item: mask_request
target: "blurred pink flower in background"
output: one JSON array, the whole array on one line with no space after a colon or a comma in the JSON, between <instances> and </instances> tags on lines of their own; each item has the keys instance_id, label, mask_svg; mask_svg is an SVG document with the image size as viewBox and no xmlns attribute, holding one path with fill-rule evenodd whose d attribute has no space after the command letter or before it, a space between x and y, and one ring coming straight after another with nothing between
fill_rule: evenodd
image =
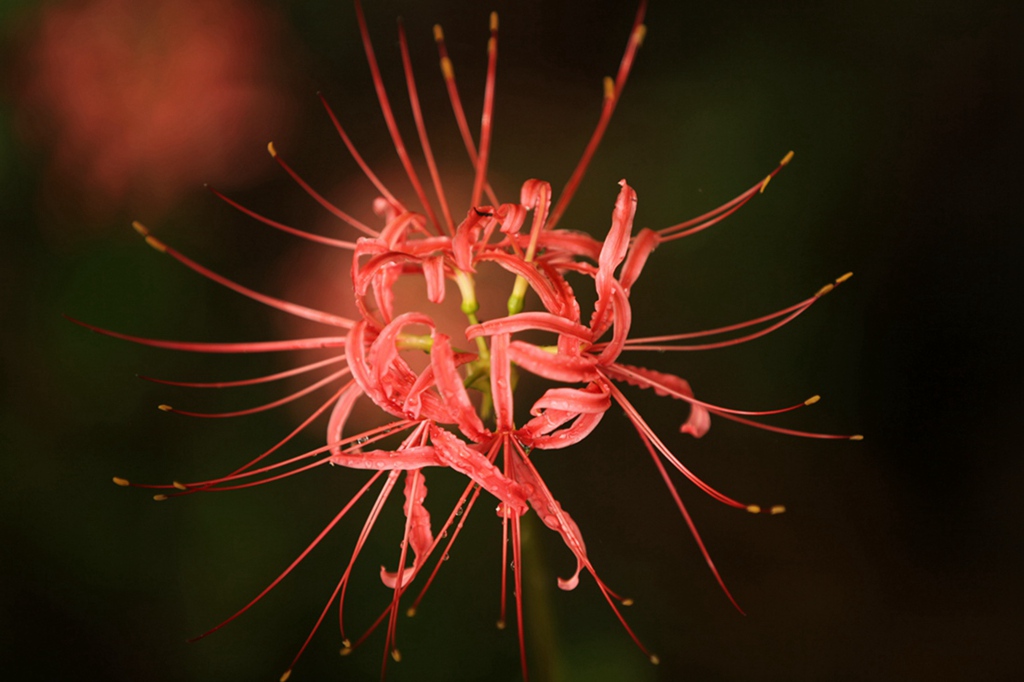
<instances>
[{"instance_id":1,"label":"blurred pink flower in background","mask_svg":"<svg viewBox=\"0 0 1024 682\"><path fill-rule=\"evenodd\" d=\"M181 3L170 0L91 0L53 5L42 12L35 31L25 42L17 96L18 126L22 135L45 152L47 196L70 194L78 210L100 217L119 208L162 212L204 181L234 188L249 185L264 173L263 143L288 127L289 103L279 59L280 23L266 7L243 0L210 0L200 3Z\"/></svg>"}]
</instances>

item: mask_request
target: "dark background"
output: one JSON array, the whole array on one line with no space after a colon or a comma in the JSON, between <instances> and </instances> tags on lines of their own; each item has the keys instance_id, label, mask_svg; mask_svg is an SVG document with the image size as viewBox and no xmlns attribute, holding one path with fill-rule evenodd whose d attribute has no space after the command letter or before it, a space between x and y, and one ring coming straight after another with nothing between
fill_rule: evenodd
<instances>
[{"instance_id":1,"label":"dark background","mask_svg":"<svg viewBox=\"0 0 1024 682\"><path fill-rule=\"evenodd\" d=\"M613 410L586 444L535 458L551 489L580 525L602 578L637 601L626 613L639 636L663 661L653 668L624 635L589 577L571 594L554 588L574 563L554 533L534 533L526 563L531 672L537 680L798 680L1011 679L1020 669L1022 534L1020 302L1021 14L1015 2L651 3L648 36L607 137L563 225L603 235L621 177L640 194L637 226L661 227L717 207L763 176L791 148L796 157L765 193L719 227L658 249L633 293L636 335L718 327L791 304L849 269L856 276L789 327L747 346L698 354L639 354L626 360L681 374L708 401L739 407L774 407L822 393L822 403L774 424L866 436L862 443L794 439L718 420L700 442L674 433L686 410L671 401L629 393L682 460L712 484L739 499L787 504L782 517L753 516L721 506L681 481L683 496L728 584L748 615L738 615L718 589L626 418ZM127 192L102 194L81 173L54 171L54 158L85 130L53 123L78 106L71 97L29 95L46 78L32 52L54 3L0 3L4 71L0 123L0 240L2 563L0 642L4 670L28 679L275 680L297 650L342 570L369 503L362 504L306 563L250 613L206 641L184 644L252 598L303 548L366 478L365 474L334 468L247 491L153 503L145 492L115 488L111 475L156 482L224 474L288 432L300 413L286 409L237 420L191 420L154 409L161 401L201 410L240 408L280 394L261 390L213 397L136 381L134 373L197 381L236 377L287 368L287 357L224 359L153 350L90 334L61 318L62 313L139 336L204 340L266 339L295 335L279 314L228 293L145 247L128 226L136 218L204 264L269 293L330 296L348 267L247 220L203 191L203 167L175 193L159 195L161 160L122 170ZM461 214L470 177L437 72L430 27L443 22L471 121L478 119L488 10L498 9L502 23L492 182L508 198L528 176L564 183L597 120L603 76L615 73L635 9L633 2L367 2L371 32L408 143L413 146L392 21L404 16L429 124ZM272 17L273 97L287 111L252 146L274 139L313 184L367 221L372 193L344 152L313 93L323 90L372 164L397 179L389 140L377 110L350 6L323 1L231 5L234 11ZM518 679L515 630L496 631L501 528L487 499L475 512L416 618L400 620L401 663L389 665L389 679ZM263 154L226 160L233 196L286 223L348 237ZM390 598L374 573L396 561L402 513L394 499L366 550L348 598L349 622L357 633ZM332 614L291 679L376 679L384 636L344 660ZM462 483L457 477L431 473L431 507L437 527ZM177 84L189 125L203 126L208 93ZM108 125L150 117L144 96L112 107ZM115 129L103 133L129 153L136 143ZM322 443L316 428L293 451Z\"/></svg>"}]
</instances>

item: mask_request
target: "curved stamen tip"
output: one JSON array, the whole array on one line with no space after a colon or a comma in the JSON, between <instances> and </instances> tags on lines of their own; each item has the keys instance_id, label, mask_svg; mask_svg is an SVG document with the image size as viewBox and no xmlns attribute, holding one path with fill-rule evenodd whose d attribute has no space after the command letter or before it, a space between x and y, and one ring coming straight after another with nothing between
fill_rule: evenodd
<instances>
[{"instance_id":1,"label":"curved stamen tip","mask_svg":"<svg viewBox=\"0 0 1024 682\"><path fill-rule=\"evenodd\" d=\"M267 148L270 155L276 159L277 155L276 149L273 142L272 141L268 143Z\"/></svg>"},{"instance_id":2,"label":"curved stamen tip","mask_svg":"<svg viewBox=\"0 0 1024 682\"><path fill-rule=\"evenodd\" d=\"M814 395L804 401L804 405L807 406L812 405L820 401L821 398L820 395Z\"/></svg>"},{"instance_id":3,"label":"curved stamen tip","mask_svg":"<svg viewBox=\"0 0 1024 682\"><path fill-rule=\"evenodd\" d=\"M138 221L133 221L132 226L136 232L145 238L146 243L158 251L162 252L166 252L166 245L155 237L153 237L147 227Z\"/></svg>"},{"instance_id":4,"label":"curved stamen tip","mask_svg":"<svg viewBox=\"0 0 1024 682\"><path fill-rule=\"evenodd\" d=\"M400 662L401 660L401 655L400 651L396 648L392 650L391 655L394 661L396 662Z\"/></svg>"},{"instance_id":5,"label":"curved stamen tip","mask_svg":"<svg viewBox=\"0 0 1024 682\"><path fill-rule=\"evenodd\" d=\"M164 494L155 494L152 499L159 502L164 501L168 499L168 496Z\"/></svg>"},{"instance_id":6,"label":"curved stamen tip","mask_svg":"<svg viewBox=\"0 0 1024 682\"><path fill-rule=\"evenodd\" d=\"M496 622L496 626L498 630L503 630L506 628L506 624L505 620L501 619L500 619Z\"/></svg>"},{"instance_id":7,"label":"curved stamen tip","mask_svg":"<svg viewBox=\"0 0 1024 682\"><path fill-rule=\"evenodd\" d=\"M406 612L407 617L414 617L416 614L416 608L414 607L409 607Z\"/></svg>"},{"instance_id":8,"label":"curved stamen tip","mask_svg":"<svg viewBox=\"0 0 1024 682\"><path fill-rule=\"evenodd\" d=\"M498 15L496 11L492 11L490 15L489 21L489 25L490 31L494 32L498 30Z\"/></svg>"},{"instance_id":9,"label":"curved stamen tip","mask_svg":"<svg viewBox=\"0 0 1024 682\"><path fill-rule=\"evenodd\" d=\"M864 438L864 436L860 434L850 435L849 440L856 441L862 441Z\"/></svg>"},{"instance_id":10,"label":"curved stamen tip","mask_svg":"<svg viewBox=\"0 0 1024 682\"><path fill-rule=\"evenodd\" d=\"M287 681L290 677L292 671L289 669L284 672L279 678L279 682L287 682Z\"/></svg>"},{"instance_id":11,"label":"curved stamen tip","mask_svg":"<svg viewBox=\"0 0 1024 682\"><path fill-rule=\"evenodd\" d=\"M435 41L439 43L444 41L444 37L443 30L440 24L435 24L433 28L433 33Z\"/></svg>"},{"instance_id":12,"label":"curved stamen tip","mask_svg":"<svg viewBox=\"0 0 1024 682\"><path fill-rule=\"evenodd\" d=\"M657 655L653 654L651 654L649 658L650 662L655 665L657 665L660 663L660 659Z\"/></svg>"},{"instance_id":13,"label":"curved stamen tip","mask_svg":"<svg viewBox=\"0 0 1024 682\"><path fill-rule=\"evenodd\" d=\"M774 505L769 509L769 513L773 515L784 513L786 511L786 507L783 505Z\"/></svg>"},{"instance_id":14,"label":"curved stamen tip","mask_svg":"<svg viewBox=\"0 0 1024 682\"><path fill-rule=\"evenodd\" d=\"M122 487L126 487L130 486L129 480L119 477L114 476L112 480L114 484Z\"/></svg>"},{"instance_id":15,"label":"curved stamen tip","mask_svg":"<svg viewBox=\"0 0 1024 682\"><path fill-rule=\"evenodd\" d=\"M780 166L785 166L791 161L794 156L794 151L791 150L786 154L780 162Z\"/></svg>"},{"instance_id":16,"label":"curved stamen tip","mask_svg":"<svg viewBox=\"0 0 1024 682\"><path fill-rule=\"evenodd\" d=\"M183 491L187 490L187 486L183 483L179 481L176 480L172 482L173 487L179 490Z\"/></svg>"},{"instance_id":17,"label":"curved stamen tip","mask_svg":"<svg viewBox=\"0 0 1024 682\"><path fill-rule=\"evenodd\" d=\"M162 411L169 412L173 411L173 409L170 405L166 404L160 404L159 406L158 404L158 409Z\"/></svg>"},{"instance_id":18,"label":"curved stamen tip","mask_svg":"<svg viewBox=\"0 0 1024 682\"><path fill-rule=\"evenodd\" d=\"M610 77L606 76L603 81L604 96L605 100L610 100L614 98L615 94L615 87L614 80Z\"/></svg>"}]
</instances>

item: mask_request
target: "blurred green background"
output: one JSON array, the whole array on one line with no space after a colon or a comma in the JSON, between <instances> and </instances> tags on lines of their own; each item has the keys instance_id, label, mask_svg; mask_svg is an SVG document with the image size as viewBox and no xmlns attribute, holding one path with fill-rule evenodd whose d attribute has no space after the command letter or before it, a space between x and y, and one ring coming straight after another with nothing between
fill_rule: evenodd
<instances>
[{"instance_id":1,"label":"blurred green background","mask_svg":"<svg viewBox=\"0 0 1024 682\"><path fill-rule=\"evenodd\" d=\"M766 192L718 228L658 249L634 292L634 334L682 332L732 323L791 304L849 269L856 277L783 331L736 349L626 359L686 377L702 399L737 407L768 408L823 393L822 404L773 423L825 432L863 432L863 443L798 440L717 420L700 442L674 432L686 410L635 391L630 395L684 462L713 485L740 499L787 505L782 517L756 517L721 506L680 480L683 496L723 576L748 615L738 615L719 591L632 428L614 409L587 444L535 458L551 489L581 526L593 561L610 586L635 598L629 622L663 663L655 668L631 645L589 577L571 594L556 590L555 575L569 575L574 561L553 532L534 536L526 570L531 673L538 680L798 680L1011 679L1019 669L1022 539L1020 300L1021 224L1022 17L1018 2L685 3L654 0L647 13L648 36L607 137L563 225L603 235L622 176L639 192L638 226L662 227L714 208L761 178L791 148L797 156ZM356 216L372 221L371 190L345 152L313 93L324 92L371 163L411 202L376 107L351 7L345 2L6 2L0 3L3 64L0 106L0 400L2 570L0 640L4 670L23 679L273 680L288 666L341 572L369 504L367 500L292 576L248 614L204 642L185 644L255 596L314 537L366 478L362 473L333 468L246 491L153 503L145 492L115 488L113 474L141 481L197 480L232 470L286 434L301 414L288 408L236 420L193 420L154 409L160 402L197 410L236 409L280 395L268 389L213 396L145 383L135 373L185 380L230 379L289 367L287 357L222 358L154 350L91 334L63 319L62 313L134 335L213 341L284 338L298 333L282 316L229 293L146 247L128 225L136 218L195 259L257 289L323 306L344 286L348 261L274 233L233 211L202 188L207 181L276 220L348 238L263 152L269 140L318 188ZM404 17L431 133L461 214L471 180L437 69L430 27L443 22L471 121L479 117L488 11L498 9L502 24L491 182L507 198L530 176L564 183L596 122L603 76L615 73L636 7L632 2L388 2L366 6L382 69L410 145L414 137L402 83L393 19ZM415 618L399 622L403 662L388 666L393 680L514 680L520 677L514 630L496 631L501 525L483 500ZM362 559L348 598L348 621L356 633L387 604L376 566L395 567L402 517L393 499ZM291 679L377 679L384 636L342 660L332 614ZM428 475L435 528L461 489L458 476ZM323 442L316 427L292 451Z\"/></svg>"}]
</instances>

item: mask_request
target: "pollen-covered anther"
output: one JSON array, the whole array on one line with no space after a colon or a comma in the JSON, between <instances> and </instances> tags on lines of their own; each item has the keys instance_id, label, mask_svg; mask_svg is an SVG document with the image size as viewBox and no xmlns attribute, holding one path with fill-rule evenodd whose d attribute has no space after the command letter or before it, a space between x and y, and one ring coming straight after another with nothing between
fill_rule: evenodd
<instances>
[{"instance_id":1,"label":"pollen-covered anther","mask_svg":"<svg viewBox=\"0 0 1024 682\"><path fill-rule=\"evenodd\" d=\"M604 95L605 100L612 100L615 96L615 85L613 79L610 77L605 77L603 81Z\"/></svg>"},{"instance_id":2,"label":"pollen-covered anther","mask_svg":"<svg viewBox=\"0 0 1024 682\"><path fill-rule=\"evenodd\" d=\"M783 505L773 505L769 510L769 514L775 515L783 513L786 511L786 507Z\"/></svg>"},{"instance_id":3,"label":"pollen-covered anther","mask_svg":"<svg viewBox=\"0 0 1024 682\"><path fill-rule=\"evenodd\" d=\"M498 30L498 25L499 25L497 12L492 11L489 18L489 29L493 32Z\"/></svg>"},{"instance_id":4,"label":"pollen-covered anther","mask_svg":"<svg viewBox=\"0 0 1024 682\"><path fill-rule=\"evenodd\" d=\"M396 648L391 651L391 656L395 662L400 662L401 660L401 655L400 651Z\"/></svg>"},{"instance_id":5,"label":"pollen-covered anther","mask_svg":"<svg viewBox=\"0 0 1024 682\"><path fill-rule=\"evenodd\" d=\"M786 154L780 162L779 166L785 166L791 161L794 156L794 151L791 150Z\"/></svg>"},{"instance_id":6,"label":"pollen-covered anther","mask_svg":"<svg viewBox=\"0 0 1024 682\"><path fill-rule=\"evenodd\" d=\"M660 659L657 655L653 654L651 654L649 658L650 662L655 665L657 665L660 663Z\"/></svg>"},{"instance_id":7,"label":"pollen-covered anther","mask_svg":"<svg viewBox=\"0 0 1024 682\"><path fill-rule=\"evenodd\" d=\"M339 654L342 656L347 656L351 654L353 650L350 646L345 646L340 650Z\"/></svg>"},{"instance_id":8,"label":"pollen-covered anther","mask_svg":"<svg viewBox=\"0 0 1024 682\"><path fill-rule=\"evenodd\" d=\"M827 294L832 291L835 287L834 283L829 283L820 288L815 294L815 298L819 298Z\"/></svg>"},{"instance_id":9,"label":"pollen-covered anther","mask_svg":"<svg viewBox=\"0 0 1024 682\"><path fill-rule=\"evenodd\" d=\"M809 406L819 402L821 398L820 395L814 395L804 401L804 406Z\"/></svg>"},{"instance_id":10,"label":"pollen-covered anther","mask_svg":"<svg viewBox=\"0 0 1024 682\"><path fill-rule=\"evenodd\" d=\"M277 155L276 149L273 142L272 141L268 143L267 148L270 155L276 159Z\"/></svg>"},{"instance_id":11,"label":"pollen-covered anther","mask_svg":"<svg viewBox=\"0 0 1024 682\"><path fill-rule=\"evenodd\" d=\"M292 671L289 669L284 672L279 678L279 682L287 682L287 681L290 677Z\"/></svg>"},{"instance_id":12,"label":"pollen-covered anther","mask_svg":"<svg viewBox=\"0 0 1024 682\"><path fill-rule=\"evenodd\" d=\"M146 243L158 251L165 252L167 247L163 242L152 236L147 227L138 221L133 221L132 226L135 231L145 238Z\"/></svg>"},{"instance_id":13,"label":"pollen-covered anther","mask_svg":"<svg viewBox=\"0 0 1024 682\"><path fill-rule=\"evenodd\" d=\"M497 622L496 620L496 625L497 629L502 630L506 629L506 624L505 620L501 619L500 618Z\"/></svg>"},{"instance_id":14,"label":"pollen-covered anther","mask_svg":"<svg viewBox=\"0 0 1024 682\"><path fill-rule=\"evenodd\" d=\"M122 487L126 487L130 486L130 481L126 479L116 476L112 478L114 484Z\"/></svg>"},{"instance_id":15,"label":"pollen-covered anther","mask_svg":"<svg viewBox=\"0 0 1024 682\"><path fill-rule=\"evenodd\" d=\"M759 189L759 193L763 193L771 180L773 176L768 174L763 180Z\"/></svg>"},{"instance_id":16,"label":"pollen-covered anther","mask_svg":"<svg viewBox=\"0 0 1024 682\"><path fill-rule=\"evenodd\" d=\"M846 273L835 280L835 284L839 284L846 281L853 276L853 271Z\"/></svg>"},{"instance_id":17,"label":"pollen-covered anther","mask_svg":"<svg viewBox=\"0 0 1024 682\"><path fill-rule=\"evenodd\" d=\"M153 495L153 500L158 502L167 500L168 496L164 494L155 494L157 495Z\"/></svg>"},{"instance_id":18,"label":"pollen-covered anther","mask_svg":"<svg viewBox=\"0 0 1024 682\"><path fill-rule=\"evenodd\" d=\"M762 509L759 505L751 504L746 507L747 511L754 514L761 513Z\"/></svg>"},{"instance_id":19,"label":"pollen-covered anther","mask_svg":"<svg viewBox=\"0 0 1024 682\"><path fill-rule=\"evenodd\" d=\"M407 617L414 617L416 614L416 608L414 607L409 607L406 612Z\"/></svg>"},{"instance_id":20,"label":"pollen-covered anther","mask_svg":"<svg viewBox=\"0 0 1024 682\"><path fill-rule=\"evenodd\" d=\"M173 409L170 405L166 404L161 404L157 406L159 410L167 412L173 411Z\"/></svg>"},{"instance_id":21,"label":"pollen-covered anther","mask_svg":"<svg viewBox=\"0 0 1024 682\"><path fill-rule=\"evenodd\" d=\"M444 35L443 30L440 24L435 24L433 28L433 33L435 41L439 43L444 40Z\"/></svg>"},{"instance_id":22,"label":"pollen-covered anther","mask_svg":"<svg viewBox=\"0 0 1024 682\"><path fill-rule=\"evenodd\" d=\"M620 603L624 606L631 606L634 604L634 600L631 598L623 598Z\"/></svg>"},{"instance_id":23,"label":"pollen-covered anther","mask_svg":"<svg viewBox=\"0 0 1024 682\"><path fill-rule=\"evenodd\" d=\"M850 435L849 440L856 441L860 441L864 439L864 436L860 434Z\"/></svg>"},{"instance_id":24,"label":"pollen-covered anther","mask_svg":"<svg viewBox=\"0 0 1024 682\"><path fill-rule=\"evenodd\" d=\"M176 480L172 482L173 487L179 490L183 491L187 490L187 485L179 481Z\"/></svg>"}]
</instances>

